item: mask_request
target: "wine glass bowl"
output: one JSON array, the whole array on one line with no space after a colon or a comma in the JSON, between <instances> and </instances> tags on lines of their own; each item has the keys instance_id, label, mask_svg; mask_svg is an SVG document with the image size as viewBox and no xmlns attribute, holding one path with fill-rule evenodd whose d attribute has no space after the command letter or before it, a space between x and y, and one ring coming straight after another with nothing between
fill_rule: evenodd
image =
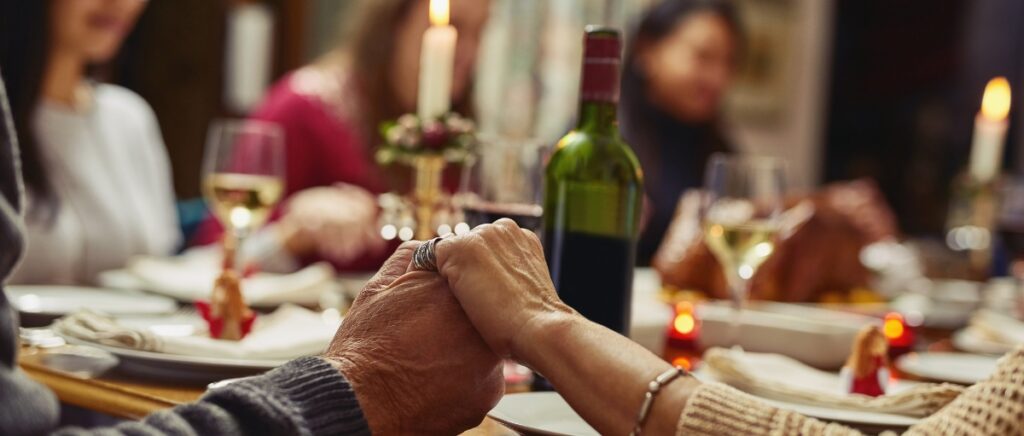
<instances>
[{"instance_id":1,"label":"wine glass bowl","mask_svg":"<svg viewBox=\"0 0 1024 436\"><path fill-rule=\"evenodd\" d=\"M726 278L732 300L738 315L748 297L750 282L759 268L775 251L776 235L779 231L785 188L785 175L782 161L768 157L728 156L719 154L712 156L707 167L704 200L702 206L704 241L721 266Z\"/></svg>"},{"instance_id":2,"label":"wine glass bowl","mask_svg":"<svg viewBox=\"0 0 1024 436\"><path fill-rule=\"evenodd\" d=\"M490 138L482 141L484 145L479 153L465 169L457 201L468 228L506 218L513 219L522 228L540 232L543 208L541 204L544 158L548 149L540 141Z\"/></svg>"},{"instance_id":3,"label":"wine glass bowl","mask_svg":"<svg viewBox=\"0 0 1024 436\"><path fill-rule=\"evenodd\" d=\"M284 141L282 129L277 124L253 120L218 120L210 126L204 158L202 180L203 193L215 217L237 238L243 238L265 223L274 207L282 197L284 189Z\"/></svg>"}]
</instances>

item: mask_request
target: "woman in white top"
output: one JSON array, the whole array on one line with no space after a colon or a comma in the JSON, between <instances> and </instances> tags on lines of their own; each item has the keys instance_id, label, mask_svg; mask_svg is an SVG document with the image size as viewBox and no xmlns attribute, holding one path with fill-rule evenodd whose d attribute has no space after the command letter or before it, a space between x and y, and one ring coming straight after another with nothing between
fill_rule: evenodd
<instances>
[{"instance_id":1,"label":"woman in white top","mask_svg":"<svg viewBox=\"0 0 1024 436\"><path fill-rule=\"evenodd\" d=\"M181 240L174 203L168 157L152 109L136 94L117 86L92 83L85 77L88 67L112 59L146 3L142 0L35 0L6 3L0 25L0 70L9 88L14 121L22 151L22 167L29 198L27 226L27 253L9 282L79 284L94 282L98 272L123 266L131 256L142 254L171 254Z\"/></svg>"}]
</instances>

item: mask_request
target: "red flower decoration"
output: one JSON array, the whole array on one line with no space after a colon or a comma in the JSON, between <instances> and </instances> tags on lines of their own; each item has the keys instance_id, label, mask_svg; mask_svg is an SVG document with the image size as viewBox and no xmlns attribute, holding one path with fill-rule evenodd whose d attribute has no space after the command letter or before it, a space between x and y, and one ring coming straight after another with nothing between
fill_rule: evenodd
<instances>
[{"instance_id":1,"label":"red flower decoration","mask_svg":"<svg viewBox=\"0 0 1024 436\"><path fill-rule=\"evenodd\" d=\"M439 122L433 122L424 126L422 134L423 147L429 150L439 150L444 147L448 140L448 134L447 130L443 124Z\"/></svg>"}]
</instances>

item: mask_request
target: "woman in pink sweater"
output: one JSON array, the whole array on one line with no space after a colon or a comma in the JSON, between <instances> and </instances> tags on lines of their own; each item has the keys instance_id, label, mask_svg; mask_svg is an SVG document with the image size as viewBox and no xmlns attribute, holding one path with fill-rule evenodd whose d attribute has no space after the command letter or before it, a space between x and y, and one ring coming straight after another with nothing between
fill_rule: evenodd
<instances>
[{"instance_id":1,"label":"woman in pink sweater","mask_svg":"<svg viewBox=\"0 0 1024 436\"><path fill-rule=\"evenodd\" d=\"M419 61L422 35L429 25L428 0L363 0L351 9L349 31L343 45L312 63L288 74L272 87L262 104L251 114L252 118L279 123L285 131L286 149L286 200L277 222L247 242L249 255L268 269L291 269L314 260L329 260L341 271L369 271L377 269L395 247L386 245L379 234L375 195L393 189L404 189L408 180L400 171L386 172L374 162L374 150L381 140L377 132L381 122L415 111L418 92ZM490 2L485 0L451 0L451 22L458 32L452 95L454 111L469 113L469 93L480 33L488 17ZM216 220L208 219L192 242L202 244L215 242L223 232Z\"/></svg>"}]
</instances>

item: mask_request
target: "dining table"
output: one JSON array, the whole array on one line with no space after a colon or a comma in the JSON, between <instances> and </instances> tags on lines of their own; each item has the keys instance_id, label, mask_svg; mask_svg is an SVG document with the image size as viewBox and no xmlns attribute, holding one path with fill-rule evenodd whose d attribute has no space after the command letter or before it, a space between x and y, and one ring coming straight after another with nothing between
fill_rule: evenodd
<instances>
[{"instance_id":1,"label":"dining table","mask_svg":"<svg viewBox=\"0 0 1024 436\"><path fill-rule=\"evenodd\" d=\"M140 378L114 371L95 377L84 377L56 369L46 363L46 356L52 349L23 346L20 350L18 362L20 367L31 378L51 389L62 403L116 418L128 420L136 420L158 411L195 401L201 397L207 389L206 385L182 383ZM486 416L479 425L463 433L468 436L513 436L518 434Z\"/></svg>"}]
</instances>

